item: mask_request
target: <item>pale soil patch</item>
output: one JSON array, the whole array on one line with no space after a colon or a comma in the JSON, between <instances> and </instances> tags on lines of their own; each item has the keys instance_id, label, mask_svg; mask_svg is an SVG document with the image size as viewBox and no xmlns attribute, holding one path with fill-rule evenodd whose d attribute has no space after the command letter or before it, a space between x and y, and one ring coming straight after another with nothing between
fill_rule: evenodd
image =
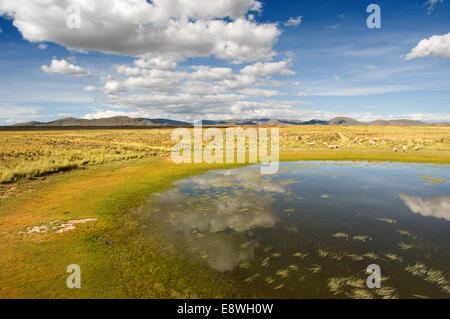
<instances>
[{"instance_id":1,"label":"pale soil patch","mask_svg":"<svg viewBox=\"0 0 450 319\"><path fill-rule=\"evenodd\" d=\"M19 234L33 234L38 233L36 234L52 232L61 233L67 232L76 229L75 225L79 224L83 224L89 222L93 222L99 220L96 218L87 218L83 219L66 221L68 222L53 221L46 225L43 224L30 227L27 228L25 232L19 232Z\"/></svg>"},{"instance_id":2,"label":"pale soil patch","mask_svg":"<svg viewBox=\"0 0 450 319\"><path fill-rule=\"evenodd\" d=\"M77 224L83 224L89 222L97 221L97 218L85 218L87 219L75 220L71 220L66 223L59 226L63 228L61 228L56 231L58 233L66 232L72 230L76 228L74 225Z\"/></svg>"}]
</instances>

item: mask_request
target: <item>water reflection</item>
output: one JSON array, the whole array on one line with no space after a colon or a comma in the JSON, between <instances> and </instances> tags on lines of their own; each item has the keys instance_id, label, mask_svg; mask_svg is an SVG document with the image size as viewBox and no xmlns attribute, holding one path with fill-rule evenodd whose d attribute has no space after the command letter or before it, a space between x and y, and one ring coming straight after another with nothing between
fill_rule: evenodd
<instances>
[{"instance_id":1,"label":"water reflection","mask_svg":"<svg viewBox=\"0 0 450 319\"><path fill-rule=\"evenodd\" d=\"M448 240L450 229L450 183L423 184L423 176L450 178L448 166L319 162L282 163L278 175L261 175L258 166L211 172L179 181L174 189L152 198L152 203L144 211L155 229L183 252L202 260L215 270L246 286L253 296L266 297L301 298L305 297L390 298L449 297L449 284L450 244ZM365 285L367 266L374 263L382 266L383 289L370 291Z\"/></svg>"},{"instance_id":2,"label":"water reflection","mask_svg":"<svg viewBox=\"0 0 450 319\"><path fill-rule=\"evenodd\" d=\"M178 188L169 191L161 195L158 202L161 211L150 217L167 224L166 231L181 240L208 262L210 266L219 271L228 271L239 265L243 267L254 257L254 247L258 244L250 238L249 231L255 228L267 228L274 227L278 219L272 207L274 199L273 194L280 194L287 193L286 185L291 181L277 181L263 177L257 169L243 169L217 171L178 182Z\"/></svg>"},{"instance_id":3,"label":"water reflection","mask_svg":"<svg viewBox=\"0 0 450 319\"><path fill-rule=\"evenodd\" d=\"M450 197L446 196L438 196L426 198L422 198L417 196L409 196L405 194L399 194L399 197L412 212L424 216L431 216L437 218L444 219L450 222Z\"/></svg>"}]
</instances>

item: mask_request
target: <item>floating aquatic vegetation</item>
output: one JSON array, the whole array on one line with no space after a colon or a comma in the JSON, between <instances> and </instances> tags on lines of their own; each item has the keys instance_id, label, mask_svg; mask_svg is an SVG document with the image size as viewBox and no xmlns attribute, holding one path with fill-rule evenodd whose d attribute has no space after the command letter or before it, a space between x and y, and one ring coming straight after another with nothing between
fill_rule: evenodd
<instances>
[{"instance_id":1,"label":"floating aquatic vegetation","mask_svg":"<svg viewBox=\"0 0 450 319\"><path fill-rule=\"evenodd\" d=\"M363 242L366 242L368 240L372 240L372 238L370 236L358 235L356 236L355 236L351 239L356 240Z\"/></svg>"},{"instance_id":2,"label":"floating aquatic vegetation","mask_svg":"<svg viewBox=\"0 0 450 319\"><path fill-rule=\"evenodd\" d=\"M297 252L292 255L295 257L304 258L308 256L310 254L299 252Z\"/></svg>"},{"instance_id":3,"label":"floating aquatic vegetation","mask_svg":"<svg viewBox=\"0 0 450 319\"><path fill-rule=\"evenodd\" d=\"M381 288L373 289L374 293L380 296L384 299L399 299L399 297L395 288L383 285Z\"/></svg>"},{"instance_id":4,"label":"floating aquatic vegetation","mask_svg":"<svg viewBox=\"0 0 450 319\"><path fill-rule=\"evenodd\" d=\"M298 271L299 269L297 265L296 265L293 264L289 266L289 270L294 271Z\"/></svg>"},{"instance_id":5,"label":"floating aquatic vegetation","mask_svg":"<svg viewBox=\"0 0 450 319\"><path fill-rule=\"evenodd\" d=\"M247 242L240 245L241 250L242 249L245 249L251 247L252 245L252 243L251 242Z\"/></svg>"},{"instance_id":6,"label":"floating aquatic vegetation","mask_svg":"<svg viewBox=\"0 0 450 319\"><path fill-rule=\"evenodd\" d=\"M374 260L379 258L380 257L373 252L369 252L362 255L362 256L366 258L373 259L374 259Z\"/></svg>"},{"instance_id":7,"label":"floating aquatic vegetation","mask_svg":"<svg viewBox=\"0 0 450 319\"><path fill-rule=\"evenodd\" d=\"M281 253L274 253L273 252L272 257L281 257Z\"/></svg>"},{"instance_id":8,"label":"floating aquatic vegetation","mask_svg":"<svg viewBox=\"0 0 450 319\"><path fill-rule=\"evenodd\" d=\"M351 279L347 281L347 285L353 287L361 289L366 287L366 283L364 279L361 279L353 277Z\"/></svg>"},{"instance_id":9,"label":"floating aquatic vegetation","mask_svg":"<svg viewBox=\"0 0 450 319\"><path fill-rule=\"evenodd\" d=\"M373 252L368 252L361 255L350 253L342 252L344 253L337 253L331 252L327 249L323 248L319 248L318 253L319 256L323 258L327 258L326 257L339 261L345 257L349 257L350 258L354 261L361 261L365 259L366 258L374 260L381 258L378 255Z\"/></svg>"},{"instance_id":10,"label":"floating aquatic vegetation","mask_svg":"<svg viewBox=\"0 0 450 319\"><path fill-rule=\"evenodd\" d=\"M282 288L286 285L283 284L281 284L277 286L272 289L277 290Z\"/></svg>"},{"instance_id":11,"label":"floating aquatic vegetation","mask_svg":"<svg viewBox=\"0 0 450 319\"><path fill-rule=\"evenodd\" d=\"M329 289L333 294L338 295L343 287L345 287L347 278L330 278L328 282L328 287Z\"/></svg>"},{"instance_id":12,"label":"floating aquatic vegetation","mask_svg":"<svg viewBox=\"0 0 450 319\"><path fill-rule=\"evenodd\" d=\"M315 274L321 272L322 267L320 265L314 264L313 267L307 269L313 272Z\"/></svg>"},{"instance_id":13,"label":"floating aquatic vegetation","mask_svg":"<svg viewBox=\"0 0 450 319\"><path fill-rule=\"evenodd\" d=\"M425 185L428 186L430 186L436 184L446 183L449 182L445 179L437 177L433 177L425 175L423 175L421 176L422 180L426 181Z\"/></svg>"},{"instance_id":14,"label":"floating aquatic vegetation","mask_svg":"<svg viewBox=\"0 0 450 319\"><path fill-rule=\"evenodd\" d=\"M361 288L359 289L366 287L363 279L359 279L355 277L349 276L351 277L338 277L330 278L328 282L328 287L331 292L336 295L343 293L343 289L347 286L355 288Z\"/></svg>"},{"instance_id":15,"label":"floating aquatic vegetation","mask_svg":"<svg viewBox=\"0 0 450 319\"><path fill-rule=\"evenodd\" d=\"M393 254L389 253L386 253L385 256L386 257L391 260L396 261L403 262L403 261L402 257L401 257L397 255L392 253Z\"/></svg>"},{"instance_id":16,"label":"floating aquatic vegetation","mask_svg":"<svg viewBox=\"0 0 450 319\"><path fill-rule=\"evenodd\" d=\"M413 294L413 296L419 299L429 299L429 297L424 295L417 294Z\"/></svg>"},{"instance_id":17,"label":"floating aquatic vegetation","mask_svg":"<svg viewBox=\"0 0 450 319\"><path fill-rule=\"evenodd\" d=\"M239 267L243 269L248 269L250 267L250 263L249 262L246 262L239 264Z\"/></svg>"},{"instance_id":18,"label":"floating aquatic vegetation","mask_svg":"<svg viewBox=\"0 0 450 319\"><path fill-rule=\"evenodd\" d=\"M269 276L270 277L266 277L265 279L268 284L271 284L275 282L275 278L274 280L273 278Z\"/></svg>"},{"instance_id":19,"label":"floating aquatic vegetation","mask_svg":"<svg viewBox=\"0 0 450 319\"><path fill-rule=\"evenodd\" d=\"M437 270L429 268L425 265L421 263L417 263L413 265L409 265L404 269L414 275L422 278L426 281L433 283L437 285L444 291L450 294L450 282L446 278L444 274L441 270Z\"/></svg>"},{"instance_id":20,"label":"floating aquatic vegetation","mask_svg":"<svg viewBox=\"0 0 450 319\"><path fill-rule=\"evenodd\" d=\"M245 282L253 282L254 280L255 279L261 276L260 275L259 273L258 273L254 275L245 279Z\"/></svg>"},{"instance_id":21,"label":"floating aquatic vegetation","mask_svg":"<svg viewBox=\"0 0 450 319\"><path fill-rule=\"evenodd\" d=\"M373 299L373 297L371 293L368 290L364 289L353 289L348 293L346 293L347 296L354 299Z\"/></svg>"},{"instance_id":22,"label":"floating aquatic vegetation","mask_svg":"<svg viewBox=\"0 0 450 319\"><path fill-rule=\"evenodd\" d=\"M340 261L344 256L339 254L331 253L329 253L329 256L333 259L337 261Z\"/></svg>"},{"instance_id":23,"label":"floating aquatic vegetation","mask_svg":"<svg viewBox=\"0 0 450 319\"><path fill-rule=\"evenodd\" d=\"M264 249L264 253L265 251L266 253L273 249L273 247L267 247Z\"/></svg>"},{"instance_id":24,"label":"floating aquatic vegetation","mask_svg":"<svg viewBox=\"0 0 450 319\"><path fill-rule=\"evenodd\" d=\"M349 239L349 235L344 233L337 233L333 235L333 237L338 238L344 238L348 240Z\"/></svg>"},{"instance_id":25,"label":"floating aquatic vegetation","mask_svg":"<svg viewBox=\"0 0 450 319\"><path fill-rule=\"evenodd\" d=\"M365 242L368 240L372 240L373 239L369 236L365 235L356 235L358 236L353 236L352 239L355 240ZM347 234L343 233L340 232L335 234L334 233L333 237L338 238L343 238L348 240L351 237Z\"/></svg>"},{"instance_id":26,"label":"floating aquatic vegetation","mask_svg":"<svg viewBox=\"0 0 450 319\"><path fill-rule=\"evenodd\" d=\"M288 212L295 212L295 209L286 209L283 211Z\"/></svg>"},{"instance_id":27,"label":"floating aquatic vegetation","mask_svg":"<svg viewBox=\"0 0 450 319\"><path fill-rule=\"evenodd\" d=\"M344 256L349 257L354 261L359 261L364 260L364 256L355 254L347 254Z\"/></svg>"},{"instance_id":28,"label":"floating aquatic vegetation","mask_svg":"<svg viewBox=\"0 0 450 319\"><path fill-rule=\"evenodd\" d=\"M405 230L398 230L398 233L402 235L405 235L410 237L412 236L410 232Z\"/></svg>"},{"instance_id":29,"label":"floating aquatic vegetation","mask_svg":"<svg viewBox=\"0 0 450 319\"><path fill-rule=\"evenodd\" d=\"M388 223L393 224L397 223L397 220L385 218L378 218L379 221L382 221Z\"/></svg>"},{"instance_id":30,"label":"floating aquatic vegetation","mask_svg":"<svg viewBox=\"0 0 450 319\"><path fill-rule=\"evenodd\" d=\"M348 277L340 277L330 278L328 281L328 287L331 293L335 295L339 295L341 294L354 299L373 299L377 295L383 298L390 299L398 298L396 291L393 287L384 287L377 289L369 290L364 279L351 276ZM382 281L388 280L385 277Z\"/></svg>"},{"instance_id":31,"label":"floating aquatic vegetation","mask_svg":"<svg viewBox=\"0 0 450 319\"><path fill-rule=\"evenodd\" d=\"M319 248L318 252L320 257L324 258L328 256L329 252L327 249L323 248Z\"/></svg>"},{"instance_id":32,"label":"floating aquatic vegetation","mask_svg":"<svg viewBox=\"0 0 450 319\"><path fill-rule=\"evenodd\" d=\"M286 179L281 182L281 185L284 185L297 184L302 182L300 180L296 180L291 178L287 179Z\"/></svg>"},{"instance_id":33,"label":"floating aquatic vegetation","mask_svg":"<svg viewBox=\"0 0 450 319\"><path fill-rule=\"evenodd\" d=\"M287 268L285 269L281 269L276 272L276 275L281 276L283 278L285 278L289 276L289 270L291 269Z\"/></svg>"},{"instance_id":34,"label":"floating aquatic vegetation","mask_svg":"<svg viewBox=\"0 0 450 319\"><path fill-rule=\"evenodd\" d=\"M414 245L413 244L409 244L402 242L397 245L403 250L408 250L414 247Z\"/></svg>"},{"instance_id":35,"label":"floating aquatic vegetation","mask_svg":"<svg viewBox=\"0 0 450 319\"><path fill-rule=\"evenodd\" d=\"M321 195L321 198L326 199L330 198L330 195L326 194L322 194L324 195Z\"/></svg>"},{"instance_id":36,"label":"floating aquatic vegetation","mask_svg":"<svg viewBox=\"0 0 450 319\"><path fill-rule=\"evenodd\" d=\"M267 258L264 258L261 265L264 267L268 267L269 265L270 257L265 257Z\"/></svg>"}]
</instances>

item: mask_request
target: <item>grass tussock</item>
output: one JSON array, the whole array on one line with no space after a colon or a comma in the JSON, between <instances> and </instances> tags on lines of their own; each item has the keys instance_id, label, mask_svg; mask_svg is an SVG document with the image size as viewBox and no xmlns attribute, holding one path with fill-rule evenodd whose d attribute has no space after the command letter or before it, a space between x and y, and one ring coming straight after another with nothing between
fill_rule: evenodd
<instances>
[{"instance_id":1,"label":"grass tussock","mask_svg":"<svg viewBox=\"0 0 450 319\"><path fill-rule=\"evenodd\" d=\"M42 176L48 174L117 161L123 161L153 156L166 157L171 151L170 130L149 130L144 132L131 130L115 131L108 131L62 131L35 132L31 131L25 132L0 132L0 143L2 147L0 151L0 183L15 181L22 179Z\"/></svg>"}]
</instances>

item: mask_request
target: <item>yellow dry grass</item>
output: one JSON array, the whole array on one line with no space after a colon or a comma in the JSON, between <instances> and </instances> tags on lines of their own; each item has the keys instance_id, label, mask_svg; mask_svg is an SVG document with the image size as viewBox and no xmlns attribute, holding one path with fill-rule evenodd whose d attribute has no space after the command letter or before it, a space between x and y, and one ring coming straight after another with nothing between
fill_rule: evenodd
<instances>
[{"instance_id":1,"label":"yellow dry grass","mask_svg":"<svg viewBox=\"0 0 450 319\"><path fill-rule=\"evenodd\" d=\"M6 182L43 175L45 174L116 161L135 159L151 156L166 156L172 148L167 143L170 139L170 130L109 130L81 131L34 131L12 132L0 132L0 178L0 182Z\"/></svg>"},{"instance_id":2,"label":"yellow dry grass","mask_svg":"<svg viewBox=\"0 0 450 319\"><path fill-rule=\"evenodd\" d=\"M170 139L173 128L162 128L158 129L132 130L66 130L0 132L0 183L15 181L20 179L41 176L46 174L112 162L155 156L160 157L168 157L175 142ZM442 126L419 127L329 126L289 126L280 128L280 150L282 159L323 159L338 160L342 159L369 160L389 160L448 163L450 156L450 127Z\"/></svg>"}]
</instances>

